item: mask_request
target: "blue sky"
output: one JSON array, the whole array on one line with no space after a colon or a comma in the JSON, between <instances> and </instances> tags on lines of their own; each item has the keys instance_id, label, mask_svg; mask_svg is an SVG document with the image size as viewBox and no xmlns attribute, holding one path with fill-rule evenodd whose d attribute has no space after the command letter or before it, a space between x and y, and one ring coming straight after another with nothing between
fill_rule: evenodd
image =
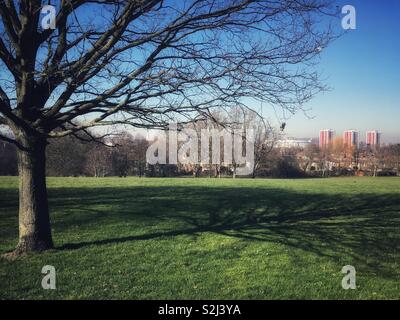
<instances>
[{"instance_id":1,"label":"blue sky","mask_svg":"<svg viewBox=\"0 0 400 320\"><path fill-rule=\"evenodd\" d=\"M400 1L394 0L351 0L349 1L337 1L338 5L352 4L356 8L357 20L357 30L351 30L335 42L322 53L320 65L318 67L331 91L320 94L304 107L313 109L307 113L311 120L301 112L287 119L287 135L298 137L316 137L320 128L332 128L340 135L344 129L355 129L360 131L362 141L366 130L375 129L382 131L384 142L400 142ZM275 115L267 110L263 110L264 115L270 116L272 121L276 119Z\"/></svg>"},{"instance_id":2,"label":"blue sky","mask_svg":"<svg viewBox=\"0 0 400 320\"><path fill-rule=\"evenodd\" d=\"M286 129L287 136L300 137L317 137L320 128L331 128L341 135L345 129L354 129L360 131L362 141L365 137L365 131L376 129L382 132L384 142L400 142L400 0L334 0L340 8L347 4L352 5L356 8L357 30L351 30L322 51L320 63L317 68L325 80L324 83L332 89L328 92L322 93L303 107L310 110L306 114L299 112L285 120L287 124ZM261 113L275 124L282 120L270 107L265 106ZM261 106L253 105L254 109L259 110ZM340 28L340 20L337 27Z\"/></svg>"}]
</instances>

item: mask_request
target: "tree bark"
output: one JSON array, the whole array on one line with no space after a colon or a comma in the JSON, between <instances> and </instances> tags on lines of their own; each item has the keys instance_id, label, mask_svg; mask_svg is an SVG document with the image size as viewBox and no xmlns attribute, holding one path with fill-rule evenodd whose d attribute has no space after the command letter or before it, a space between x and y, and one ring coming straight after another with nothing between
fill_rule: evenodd
<instances>
[{"instance_id":1,"label":"tree bark","mask_svg":"<svg viewBox=\"0 0 400 320\"><path fill-rule=\"evenodd\" d=\"M19 242L15 251L16 255L36 251L41 251L53 248L53 243L52 239L49 215L48 200L46 184L46 171L45 173L46 161L45 153L47 142L45 139L41 138L25 136L19 139L21 144L24 146L24 150L18 150L19 189Z\"/></svg>"}]
</instances>

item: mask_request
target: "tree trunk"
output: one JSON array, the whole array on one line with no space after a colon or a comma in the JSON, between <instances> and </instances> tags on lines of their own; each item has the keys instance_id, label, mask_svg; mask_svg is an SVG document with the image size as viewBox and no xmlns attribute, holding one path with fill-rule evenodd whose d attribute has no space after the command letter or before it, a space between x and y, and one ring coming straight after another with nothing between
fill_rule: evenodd
<instances>
[{"instance_id":1,"label":"tree trunk","mask_svg":"<svg viewBox=\"0 0 400 320\"><path fill-rule=\"evenodd\" d=\"M255 179L256 177L257 164L258 163L254 162L252 173L252 178Z\"/></svg>"},{"instance_id":2,"label":"tree trunk","mask_svg":"<svg viewBox=\"0 0 400 320\"><path fill-rule=\"evenodd\" d=\"M25 150L18 150L19 191L19 242L15 251L16 254L21 254L33 251L41 251L53 248L49 215L48 201L46 185L46 175L45 171L46 163L45 152L47 143L45 139L41 138L24 137L19 139L21 144L25 147Z\"/></svg>"}]
</instances>

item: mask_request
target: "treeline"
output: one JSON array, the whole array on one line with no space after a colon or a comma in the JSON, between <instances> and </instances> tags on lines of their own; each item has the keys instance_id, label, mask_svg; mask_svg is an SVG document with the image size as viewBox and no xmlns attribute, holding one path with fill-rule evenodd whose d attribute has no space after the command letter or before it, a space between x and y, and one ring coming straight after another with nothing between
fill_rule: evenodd
<instances>
[{"instance_id":1,"label":"treeline","mask_svg":"<svg viewBox=\"0 0 400 320\"><path fill-rule=\"evenodd\" d=\"M15 176L13 175L17 175L18 171L17 166L17 157L16 150L15 146L5 142L1 141L0 142L0 176L10 175Z\"/></svg>"},{"instance_id":2,"label":"treeline","mask_svg":"<svg viewBox=\"0 0 400 320\"><path fill-rule=\"evenodd\" d=\"M320 176L322 177L335 176L400 176L400 144L392 144L380 146L369 146L362 143L356 148L355 146L348 146L343 143L343 139L337 137L328 148L321 149L315 145L310 145L303 149L299 149L293 148L281 151L282 153L294 167L298 167L301 170L308 176Z\"/></svg>"},{"instance_id":3,"label":"treeline","mask_svg":"<svg viewBox=\"0 0 400 320\"><path fill-rule=\"evenodd\" d=\"M149 142L143 137L138 135L134 136L128 133L125 133L113 138L103 139L98 139L98 141L84 141L76 137L70 136L64 137L50 142L47 148L47 157L46 168L48 176L91 176L98 177L113 176L144 175L146 164L146 152ZM11 144L4 142L0 142L0 175L17 175L18 171L17 166L17 155L16 148Z\"/></svg>"},{"instance_id":4,"label":"treeline","mask_svg":"<svg viewBox=\"0 0 400 320\"><path fill-rule=\"evenodd\" d=\"M95 177L118 176L122 177L131 176L164 177L183 176L187 175L197 177L203 176L212 177L235 177L236 169L235 165L224 166L220 165L191 164L165 165L150 165L146 163L146 152L151 142L139 135L132 135L128 133L124 133L112 138L102 139L95 139L98 141L84 141L73 136L69 136L55 140L51 140L47 148L47 160L46 164L48 176L90 176ZM267 148L260 143L255 148L256 153L253 177L260 176L279 177L302 176L302 172L296 169L281 156L277 149ZM5 142L0 142L0 175L17 175L16 147Z\"/></svg>"},{"instance_id":5,"label":"treeline","mask_svg":"<svg viewBox=\"0 0 400 320\"><path fill-rule=\"evenodd\" d=\"M91 176L95 177L116 176L124 177L134 175L143 176L146 164L146 152L149 143L145 138L139 135L135 136L128 133L124 133L116 137L105 139L99 143L95 141L88 142L69 136L61 139L50 144L47 150L47 176Z\"/></svg>"},{"instance_id":6,"label":"treeline","mask_svg":"<svg viewBox=\"0 0 400 320\"><path fill-rule=\"evenodd\" d=\"M69 136L51 141L47 149L47 176L89 176L96 177L117 176L122 177L131 176L168 177L188 175L196 177L235 177L236 166L232 165L227 166L203 164L153 165L146 164L146 151L151 143L142 136L125 133L113 137L96 141L84 141L80 138ZM275 142L266 144L264 138L259 138L255 144L255 159L252 177L296 178L305 177L347 176L362 175L380 176L387 175L400 175L400 144L384 146L376 149L371 149L361 145L358 149L345 147L342 142L336 141L328 150L321 150L315 145L310 145L303 149L299 148L291 148L287 149L274 147ZM4 142L0 142L0 175L18 175L16 148L11 144Z\"/></svg>"}]
</instances>

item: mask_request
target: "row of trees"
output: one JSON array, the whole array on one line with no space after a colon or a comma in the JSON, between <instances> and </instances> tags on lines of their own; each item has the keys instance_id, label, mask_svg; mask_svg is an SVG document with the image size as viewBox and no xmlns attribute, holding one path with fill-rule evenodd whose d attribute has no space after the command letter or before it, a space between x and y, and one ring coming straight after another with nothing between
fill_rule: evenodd
<instances>
[{"instance_id":1,"label":"row of trees","mask_svg":"<svg viewBox=\"0 0 400 320\"><path fill-rule=\"evenodd\" d=\"M91 176L95 177L116 176L124 177L129 176L158 176L162 177L182 175L205 176L203 175L218 177L230 175L236 177L236 172L240 165L233 156L231 165L224 165L224 151L225 140L222 134L219 138L219 142L216 146L213 138L209 137L209 153L211 157L213 148L220 148L220 164L195 163L171 165L167 164L150 165L146 161L146 152L150 145L158 139L156 130L154 141L149 141L139 134L132 134L120 129L115 133L102 135L91 130L87 130L82 134L69 135L56 140L49 140L49 144L46 149L46 176ZM238 107L232 107L229 113L223 111L211 113L212 120L199 120L188 123L179 123L175 138L182 129L190 129L197 134L198 142L197 150L198 154L197 161L201 159L202 142L201 135L203 131L215 130L219 133L232 131L237 128L241 132L250 129L254 131L254 159L252 176L254 177L264 170L268 155L272 150L279 136L279 132L275 129L255 111ZM12 144L4 141L0 150L0 155L3 160L1 175L18 175L17 164L17 148ZM180 141L176 144L178 150L188 141ZM244 139L242 149L246 150L246 143ZM193 151L189 149L187 154L188 158ZM165 153L169 154L169 144Z\"/></svg>"},{"instance_id":2,"label":"row of trees","mask_svg":"<svg viewBox=\"0 0 400 320\"><path fill-rule=\"evenodd\" d=\"M46 165L46 174L49 176L91 176L95 177L136 175L141 176L145 174L146 160L146 151L149 143L146 139L139 135L134 136L128 133L123 133L113 138L101 141L82 141L81 139L71 136L64 137L55 142L50 143L46 151L47 160ZM11 144L3 142L0 145L0 175L18 175L17 160L17 149Z\"/></svg>"},{"instance_id":3,"label":"row of trees","mask_svg":"<svg viewBox=\"0 0 400 320\"><path fill-rule=\"evenodd\" d=\"M117 176L123 177L130 176L168 177L185 175L215 177L235 176L235 165L211 164L181 164L149 165L146 161L146 152L151 142L140 135L135 135L125 132L117 136L100 141L86 141L70 136L62 138L56 143L51 143L47 149L47 160L46 171L48 176L90 176L94 177ZM259 128L255 131L254 168L251 177L268 177L287 178L292 177L346 175L400 175L400 144L387 145L377 148L372 148L361 144L358 148L345 146L340 139L336 139L330 148L322 150L316 145L312 144L304 148L277 148L276 143L279 134L273 130L267 132L261 129L260 122L255 121ZM2 141L0 145L0 175L18 175L16 148L11 144ZM221 152L223 148L223 142L221 142Z\"/></svg>"},{"instance_id":4,"label":"row of trees","mask_svg":"<svg viewBox=\"0 0 400 320\"><path fill-rule=\"evenodd\" d=\"M358 147L346 145L341 138L336 138L328 148L321 149L316 145L310 145L303 149L297 149L285 150L284 152L287 157L292 157L298 164L298 166L305 174L314 176L369 175L373 176L382 175L400 175L400 144L392 144L372 147L361 143Z\"/></svg>"}]
</instances>

